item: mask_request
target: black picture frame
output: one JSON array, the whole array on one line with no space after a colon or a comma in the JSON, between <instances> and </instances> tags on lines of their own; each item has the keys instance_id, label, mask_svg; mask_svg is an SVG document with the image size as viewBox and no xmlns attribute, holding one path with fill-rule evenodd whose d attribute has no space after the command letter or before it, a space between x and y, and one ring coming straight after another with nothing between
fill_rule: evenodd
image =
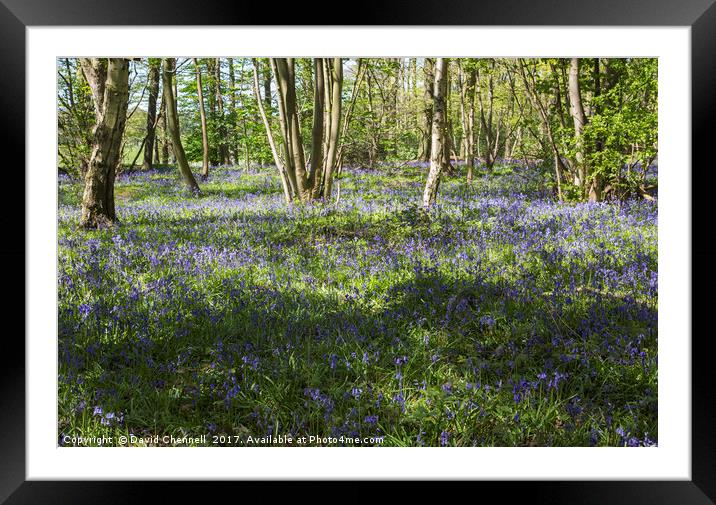
<instances>
[{"instance_id":1,"label":"black picture frame","mask_svg":"<svg viewBox=\"0 0 716 505\"><path fill-rule=\"evenodd\" d=\"M713 0L605 0L586 2L567 0L461 0L448 4L440 0L426 0L413 4L396 0L371 0L332 20L316 16L316 12L335 13L335 3L323 2L312 4L297 2L276 10L261 2L203 0L199 3L186 1L96 0L0 0L0 123L6 183L0 222L7 238L0 252L5 268L5 319L3 344L2 391L0 398L0 501L10 504L29 503L135 503L156 492L166 501L186 501L190 485L206 486L209 496L218 491L236 492L235 496L247 496L247 482L201 483L154 482L85 482L25 481L25 344L22 329L10 331L10 324L25 307L24 271L15 265L25 264L25 189L25 179L19 176L19 167L25 167L25 57L25 30L27 26L76 25L254 25L269 24L342 25L348 20L353 25L681 26L691 27L692 107L692 167L692 197L692 334L682 336L692 342L692 479L688 481L535 481L469 482L476 498L486 491L501 492L501 501L585 504L704 504L716 502L716 393L712 361L714 347L709 312L716 300L714 265L716 246L712 245L711 194L716 187L710 151L716 135L714 117L716 110L716 7ZM330 496L335 492L324 484L321 493Z\"/></svg>"}]
</instances>

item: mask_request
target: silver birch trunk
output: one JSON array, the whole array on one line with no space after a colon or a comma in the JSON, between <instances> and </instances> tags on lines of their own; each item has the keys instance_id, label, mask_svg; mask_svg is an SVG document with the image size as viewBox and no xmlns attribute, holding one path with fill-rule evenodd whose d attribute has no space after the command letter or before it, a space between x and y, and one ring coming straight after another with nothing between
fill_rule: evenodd
<instances>
[{"instance_id":1,"label":"silver birch trunk","mask_svg":"<svg viewBox=\"0 0 716 505\"><path fill-rule=\"evenodd\" d=\"M430 168L423 195L423 205L426 209L435 203L442 170L444 163L444 150L446 146L446 103L448 58L437 58L435 63L434 76L433 108L431 134Z\"/></svg>"}]
</instances>

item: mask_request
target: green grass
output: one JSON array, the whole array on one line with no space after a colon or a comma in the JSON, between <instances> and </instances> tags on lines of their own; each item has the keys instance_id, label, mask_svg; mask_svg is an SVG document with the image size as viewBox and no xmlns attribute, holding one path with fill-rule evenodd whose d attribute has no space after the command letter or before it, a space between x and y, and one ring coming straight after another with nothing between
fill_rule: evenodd
<instances>
[{"instance_id":1,"label":"green grass","mask_svg":"<svg viewBox=\"0 0 716 505\"><path fill-rule=\"evenodd\" d=\"M519 177L507 166L467 187L459 175L441 183L439 205L427 219L417 207L425 174L414 167L390 174L347 171L342 178L340 203L284 206L275 171L215 170L198 198L189 198L173 170L121 177L115 189L120 225L113 230L82 232L77 227L82 187L65 179L59 185L59 435L156 437L209 436L207 444L237 445L248 436L282 435L336 437L381 437L383 445L539 446L648 445L657 439L657 386L656 203L633 202L626 206L555 203L542 192L540 179Z\"/></svg>"}]
</instances>

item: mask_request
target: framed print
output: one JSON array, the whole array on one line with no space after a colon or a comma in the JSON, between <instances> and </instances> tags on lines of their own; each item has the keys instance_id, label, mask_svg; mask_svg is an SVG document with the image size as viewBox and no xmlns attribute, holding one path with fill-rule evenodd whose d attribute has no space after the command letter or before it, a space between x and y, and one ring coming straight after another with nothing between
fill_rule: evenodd
<instances>
[{"instance_id":1,"label":"framed print","mask_svg":"<svg viewBox=\"0 0 716 505\"><path fill-rule=\"evenodd\" d=\"M0 495L10 503L127 502L144 488L180 497L187 489L169 480L219 481L230 490L251 480L462 480L479 489L515 489L552 503L711 503L716 497L716 463L709 314L714 251L709 240L711 172L705 156L712 136L716 10L707 0L683 4L531 2L425 3L406 15L396 2L361 10L348 26L319 21L307 9L267 14L257 5L148 5L1 0L3 128L6 150L18 154L7 177L25 166L21 203L7 201L4 223L13 234L4 252L10 275L23 260L26 299L8 290L8 308L25 304L25 342L8 330L1 443L5 461Z\"/></svg>"}]
</instances>

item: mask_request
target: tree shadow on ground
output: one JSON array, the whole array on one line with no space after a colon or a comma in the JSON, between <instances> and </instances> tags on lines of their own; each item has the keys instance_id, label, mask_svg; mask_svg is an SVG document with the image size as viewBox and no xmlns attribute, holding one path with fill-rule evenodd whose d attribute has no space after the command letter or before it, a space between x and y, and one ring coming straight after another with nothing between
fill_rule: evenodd
<instances>
[{"instance_id":1,"label":"tree shadow on ground","mask_svg":"<svg viewBox=\"0 0 716 505\"><path fill-rule=\"evenodd\" d=\"M656 365L656 310L632 299L595 292L544 294L526 287L519 279L458 278L427 268L391 285L381 296L368 298L360 292L225 282L216 303L197 292L188 291L175 311L162 315L141 308L112 323L110 312L96 314L105 335L114 331L115 339L99 338L99 331L60 320L60 380L83 392L85 400L107 412L123 412L125 426L138 433L173 433L179 430L268 433L277 430L322 434L379 433L412 438L422 430L455 424L441 411L455 399L485 401L475 414L457 414L464 420L462 445L503 445L515 442L514 427L500 412L497 398L522 396L563 408L577 396L579 413L545 414L557 427L523 415L520 445L578 444L585 438L576 427L595 419L603 423L618 415L640 416L637 425L650 426L652 439L657 435L655 385L645 378ZM540 394L561 377L549 396L541 396L519 381L540 382ZM380 418L379 432L353 411L362 404L362 418L374 414ZM469 384L493 391L484 398L465 388ZM65 423L73 413L64 411ZM532 401L526 410L539 408ZM424 402L433 397L433 408Z\"/></svg>"}]
</instances>

